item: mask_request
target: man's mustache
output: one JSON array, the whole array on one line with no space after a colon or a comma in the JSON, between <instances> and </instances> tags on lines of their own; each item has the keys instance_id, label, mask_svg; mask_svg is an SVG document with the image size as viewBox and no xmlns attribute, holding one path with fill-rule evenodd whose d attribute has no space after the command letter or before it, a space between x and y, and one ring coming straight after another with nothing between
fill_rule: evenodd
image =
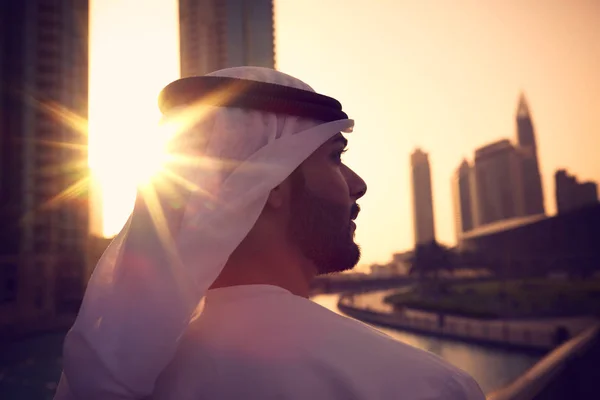
<instances>
[{"instance_id":1,"label":"man's mustache","mask_svg":"<svg viewBox=\"0 0 600 400\"><path fill-rule=\"evenodd\" d=\"M352 207L351 210L351 217L350 219L352 220L356 219L360 211L360 207L359 205L355 203Z\"/></svg>"}]
</instances>

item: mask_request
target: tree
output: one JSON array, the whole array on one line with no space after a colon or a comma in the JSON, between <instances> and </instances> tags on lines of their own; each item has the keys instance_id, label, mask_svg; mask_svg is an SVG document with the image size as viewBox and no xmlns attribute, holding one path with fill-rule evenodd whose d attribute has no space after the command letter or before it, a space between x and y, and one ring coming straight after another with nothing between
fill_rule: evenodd
<instances>
[{"instance_id":1,"label":"tree","mask_svg":"<svg viewBox=\"0 0 600 400\"><path fill-rule=\"evenodd\" d=\"M410 266L410 274L416 274L420 277L428 277L436 279L439 278L439 273L442 271L452 272L457 266L457 257L455 253L446 246L434 241L433 242L424 244L417 245L412 256L409 260Z\"/></svg>"},{"instance_id":2,"label":"tree","mask_svg":"<svg viewBox=\"0 0 600 400\"><path fill-rule=\"evenodd\" d=\"M445 271L452 272L458 264L456 254L446 246L433 241L434 242L417 245L412 256L409 260L410 266L410 275L414 274L418 276L420 282L418 290L421 296L437 299L448 291L448 282L440 279L440 272Z\"/></svg>"}]
</instances>

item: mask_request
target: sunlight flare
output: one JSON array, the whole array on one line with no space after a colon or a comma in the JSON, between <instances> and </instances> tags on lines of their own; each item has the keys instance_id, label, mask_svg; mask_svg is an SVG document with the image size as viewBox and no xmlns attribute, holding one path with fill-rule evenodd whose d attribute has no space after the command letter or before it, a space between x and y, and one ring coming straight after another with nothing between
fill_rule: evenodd
<instances>
[{"instance_id":1,"label":"sunlight flare","mask_svg":"<svg viewBox=\"0 0 600 400\"><path fill-rule=\"evenodd\" d=\"M54 102L38 102L39 109L60 122L67 127L72 128L74 132L76 132L87 138L88 134L88 123L87 119L79 115L66 107Z\"/></svg>"},{"instance_id":2,"label":"sunlight flare","mask_svg":"<svg viewBox=\"0 0 600 400\"><path fill-rule=\"evenodd\" d=\"M86 176L68 187L58 194L46 202L46 203L42 208L48 207L52 207L62 202L85 195L87 196L87 193L90 181L90 177Z\"/></svg>"}]
</instances>

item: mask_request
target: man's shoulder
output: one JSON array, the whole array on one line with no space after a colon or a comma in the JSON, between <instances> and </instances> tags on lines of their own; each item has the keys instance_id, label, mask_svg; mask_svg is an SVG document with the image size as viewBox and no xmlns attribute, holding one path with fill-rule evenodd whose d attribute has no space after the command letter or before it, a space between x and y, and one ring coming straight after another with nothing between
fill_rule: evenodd
<instances>
[{"instance_id":1,"label":"man's shoulder","mask_svg":"<svg viewBox=\"0 0 600 400\"><path fill-rule=\"evenodd\" d=\"M412 398L479 400L484 399L477 385L468 375L432 354L400 342L361 322L335 313L309 300L290 296L278 298L276 303L269 302L248 304L236 310L220 309L199 324L186 335L180 346L174 367L180 377L188 371L202 371L206 387L220 387L221 382L230 382L233 376L246 377L238 385L268 386L274 381L285 382L289 376L314 377L313 384L324 388L353 389L369 394L357 398L391 398L400 393L413 394ZM380 393L374 397L369 393Z\"/></svg>"},{"instance_id":2,"label":"man's shoulder","mask_svg":"<svg viewBox=\"0 0 600 400\"><path fill-rule=\"evenodd\" d=\"M450 399L481 400L485 398L480 388L471 376L434 354L399 341L365 323L335 313L317 304L313 303L310 307L314 309L314 313L306 318L312 331L319 332L313 336L318 338L311 348L326 361L340 368L348 367L347 373L369 372L368 376L379 374L383 386L390 384L390 390L396 390L400 387L410 388L421 385L424 391L432 390L432 398L436 398L433 392L445 393L444 398ZM363 367L366 371L354 371Z\"/></svg>"}]
</instances>

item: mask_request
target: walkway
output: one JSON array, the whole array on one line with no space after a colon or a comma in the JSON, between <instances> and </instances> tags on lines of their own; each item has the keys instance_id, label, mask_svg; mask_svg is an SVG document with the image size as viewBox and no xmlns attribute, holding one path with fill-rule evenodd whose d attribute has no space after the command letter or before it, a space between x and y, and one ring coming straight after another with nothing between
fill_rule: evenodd
<instances>
[{"instance_id":1,"label":"walkway","mask_svg":"<svg viewBox=\"0 0 600 400\"><path fill-rule=\"evenodd\" d=\"M436 313L407 309L400 311L394 311L391 305L383 302L383 298L394 291L387 290L378 292L359 294L352 294L341 296L338 306L344 313L364 321L427 334L503 346L547 350L554 348L559 340L564 340L575 336L593 324L597 320L587 317L565 318L553 318L530 320L485 320L455 316L443 316ZM566 330L561 338L557 337L558 330Z\"/></svg>"}]
</instances>

